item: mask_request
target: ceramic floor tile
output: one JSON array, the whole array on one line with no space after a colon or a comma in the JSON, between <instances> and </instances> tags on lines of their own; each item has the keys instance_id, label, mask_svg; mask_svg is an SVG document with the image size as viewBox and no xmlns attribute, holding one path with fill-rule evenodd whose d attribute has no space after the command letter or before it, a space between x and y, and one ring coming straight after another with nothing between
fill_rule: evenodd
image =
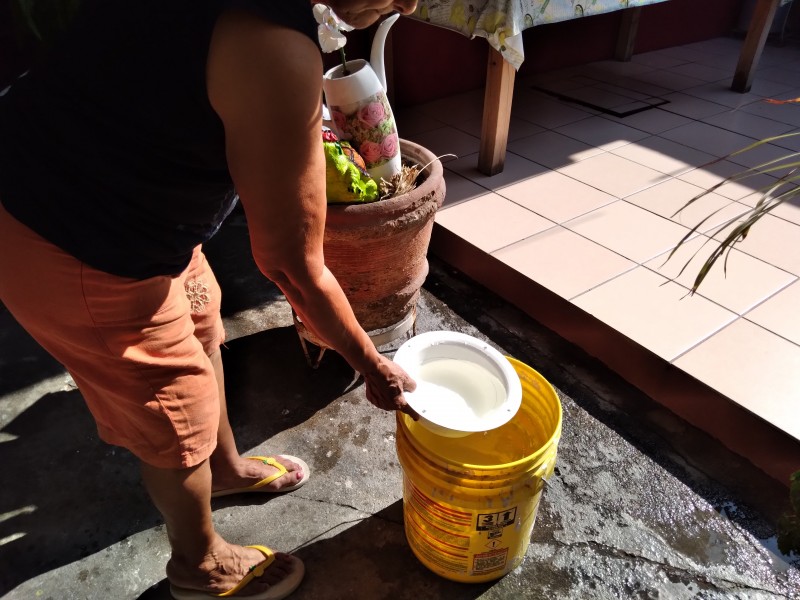
<instances>
[{"instance_id":1,"label":"ceramic floor tile","mask_svg":"<svg viewBox=\"0 0 800 600\"><path fill-rule=\"evenodd\" d=\"M565 227L637 263L642 263L672 248L688 232L686 228L625 201L619 201L600 208L564 223Z\"/></svg>"},{"instance_id":2,"label":"ceramic floor tile","mask_svg":"<svg viewBox=\"0 0 800 600\"><path fill-rule=\"evenodd\" d=\"M655 134L693 122L691 119L656 108L645 111L623 117L619 117L608 115L601 115L601 117L648 133Z\"/></svg>"},{"instance_id":3,"label":"ceramic floor tile","mask_svg":"<svg viewBox=\"0 0 800 600\"><path fill-rule=\"evenodd\" d=\"M565 97L574 102L586 104L593 108L598 108L620 112L624 112L618 108L631 102L631 98L611 91L602 89L593 85L574 89L568 92L562 93Z\"/></svg>"},{"instance_id":4,"label":"ceramic floor tile","mask_svg":"<svg viewBox=\"0 0 800 600\"><path fill-rule=\"evenodd\" d=\"M680 46L665 48L662 51L665 55L675 57L691 63L701 60L706 54L704 49L689 44Z\"/></svg>"},{"instance_id":5,"label":"ceramic floor tile","mask_svg":"<svg viewBox=\"0 0 800 600\"><path fill-rule=\"evenodd\" d=\"M676 366L715 389L794 437L800 440L800 347L776 335L745 319L740 319L673 362Z\"/></svg>"},{"instance_id":6,"label":"ceramic floor tile","mask_svg":"<svg viewBox=\"0 0 800 600\"><path fill-rule=\"evenodd\" d=\"M777 177L781 177L794 172L796 168L797 158L790 155L785 148L782 148L769 143L764 143L752 148L749 148L742 152L729 157L729 161L749 168L758 167L772 161L778 161L772 164L770 168L784 166L771 172L769 172Z\"/></svg>"},{"instance_id":7,"label":"ceramic floor tile","mask_svg":"<svg viewBox=\"0 0 800 600\"><path fill-rule=\"evenodd\" d=\"M512 185L500 188L497 193L557 223L562 223L618 200L610 195L555 171L546 172Z\"/></svg>"},{"instance_id":8,"label":"ceramic floor tile","mask_svg":"<svg viewBox=\"0 0 800 600\"><path fill-rule=\"evenodd\" d=\"M492 193L445 208L437 212L436 222L482 250L489 253L529 237L555 225L554 223L520 206L493 193Z\"/></svg>"},{"instance_id":9,"label":"ceramic floor tile","mask_svg":"<svg viewBox=\"0 0 800 600\"><path fill-rule=\"evenodd\" d=\"M779 139L774 140L770 143L780 147L800 152L800 130L796 126L792 131L786 134Z\"/></svg>"},{"instance_id":10,"label":"ceramic floor tile","mask_svg":"<svg viewBox=\"0 0 800 600\"><path fill-rule=\"evenodd\" d=\"M800 225L800 197L797 196L792 199L781 204L774 209L771 213L774 216L791 222Z\"/></svg>"},{"instance_id":11,"label":"ceramic floor tile","mask_svg":"<svg viewBox=\"0 0 800 600\"><path fill-rule=\"evenodd\" d=\"M618 106L613 109L615 114L612 116L619 116L623 118L627 115L636 114L644 111L651 110L653 106L660 104L660 101L642 101L636 100L624 105ZM608 114L607 112L602 114Z\"/></svg>"},{"instance_id":12,"label":"ceramic floor tile","mask_svg":"<svg viewBox=\"0 0 800 600\"><path fill-rule=\"evenodd\" d=\"M509 125L508 140L509 141L529 136L544 131L543 127L522 119L511 117ZM482 133L482 127L483 123L482 118L478 118L464 121L453 126L458 129L475 137L480 138Z\"/></svg>"},{"instance_id":13,"label":"ceramic floor tile","mask_svg":"<svg viewBox=\"0 0 800 600\"><path fill-rule=\"evenodd\" d=\"M798 76L798 72L796 70L788 68L782 64L777 64L774 66L770 67L763 65L757 70L757 77L764 80L778 82L778 83L791 81Z\"/></svg>"},{"instance_id":14,"label":"ceramic floor tile","mask_svg":"<svg viewBox=\"0 0 800 600\"><path fill-rule=\"evenodd\" d=\"M695 64L711 67L722 70L727 75L721 80L730 88L731 75L735 70L738 63L739 53L737 50L736 52L723 54L707 54L700 59Z\"/></svg>"},{"instance_id":15,"label":"ceramic floor tile","mask_svg":"<svg viewBox=\"0 0 800 600\"><path fill-rule=\"evenodd\" d=\"M795 281L798 277L734 249L726 259L720 259L707 274L698 288L696 293L738 314L742 315ZM703 264L714 248L714 243L704 236L686 242L670 257L668 252L646 263L647 267L666 277L671 279L688 289L692 288Z\"/></svg>"},{"instance_id":16,"label":"ceramic floor tile","mask_svg":"<svg viewBox=\"0 0 800 600\"><path fill-rule=\"evenodd\" d=\"M669 362L706 339L736 318L735 314L699 296L687 296L687 290L644 267L639 267L575 298L573 303Z\"/></svg>"},{"instance_id":17,"label":"ceramic floor tile","mask_svg":"<svg viewBox=\"0 0 800 600\"><path fill-rule=\"evenodd\" d=\"M659 51L653 51L649 52L636 54L631 57L631 62L639 63L656 69L664 69L687 63L685 59L675 57L666 55Z\"/></svg>"},{"instance_id":18,"label":"ceramic floor tile","mask_svg":"<svg viewBox=\"0 0 800 600\"><path fill-rule=\"evenodd\" d=\"M493 253L493 256L530 279L566 299L570 299L587 290L591 289L636 266L633 262L562 227L554 227L518 243Z\"/></svg>"},{"instance_id":19,"label":"ceramic floor tile","mask_svg":"<svg viewBox=\"0 0 800 600\"><path fill-rule=\"evenodd\" d=\"M480 144L479 138L477 138L452 127L449 126L417 133L407 138L427 148L437 156L442 156L448 154L452 154L456 157L464 156L478 152ZM443 164L455 158L447 157L442 157Z\"/></svg>"},{"instance_id":20,"label":"ceramic floor tile","mask_svg":"<svg viewBox=\"0 0 800 600\"><path fill-rule=\"evenodd\" d=\"M761 78L756 75L751 87L750 93L761 97L762 100L767 99L776 98L788 92L792 89L796 88L796 79L788 79L784 81L772 81Z\"/></svg>"},{"instance_id":21,"label":"ceramic floor tile","mask_svg":"<svg viewBox=\"0 0 800 600\"><path fill-rule=\"evenodd\" d=\"M464 177L445 168L444 171L446 190L443 207L451 206L458 203L487 195L491 192L485 188Z\"/></svg>"},{"instance_id":22,"label":"ceramic floor tile","mask_svg":"<svg viewBox=\"0 0 800 600\"><path fill-rule=\"evenodd\" d=\"M792 130L793 126L738 110L732 110L727 112L722 113L703 119L704 122L727 130L745 135L756 139L760 139L780 135L788 132Z\"/></svg>"},{"instance_id":23,"label":"ceramic floor tile","mask_svg":"<svg viewBox=\"0 0 800 600\"><path fill-rule=\"evenodd\" d=\"M718 157L722 157L746 147L754 142L754 139L737 133L724 130L702 122L697 121L670 130L662 133L661 136L684 145L703 151Z\"/></svg>"},{"instance_id":24,"label":"ceramic floor tile","mask_svg":"<svg viewBox=\"0 0 800 600\"><path fill-rule=\"evenodd\" d=\"M595 116L555 129L556 132L590 145L607 151L647 137L647 133L601 117Z\"/></svg>"},{"instance_id":25,"label":"ceramic floor tile","mask_svg":"<svg viewBox=\"0 0 800 600\"><path fill-rule=\"evenodd\" d=\"M395 112L395 121L401 138L410 140L409 136L423 132L441 128L445 125L442 121L436 119L416 108L407 108Z\"/></svg>"},{"instance_id":26,"label":"ceramic floor tile","mask_svg":"<svg viewBox=\"0 0 800 600\"><path fill-rule=\"evenodd\" d=\"M513 141L508 144L508 150L527 159L552 169L557 169L564 166L576 163L603 152L602 150L552 131L545 131L535 135Z\"/></svg>"},{"instance_id":27,"label":"ceramic floor tile","mask_svg":"<svg viewBox=\"0 0 800 600\"><path fill-rule=\"evenodd\" d=\"M620 88L643 94L649 97L661 98L673 92L673 89L661 86L649 81L643 81L634 77L614 76L609 76L604 80Z\"/></svg>"},{"instance_id":28,"label":"ceramic floor tile","mask_svg":"<svg viewBox=\"0 0 800 600\"><path fill-rule=\"evenodd\" d=\"M713 82L685 90L683 93L715 104L732 108L739 108L757 101L761 101L762 97L753 93L742 93L733 91L730 87L730 81L723 81L721 82Z\"/></svg>"},{"instance_id":29,"label":"ceramic floor tile","mask_svg":"<svg viewBox=\"0 0 800 600\"><path fill-rule=\"evenodd\" d=\"M718 55L729 56L732 54L737 60L743 43L742 39L731 37L718 37L689 44L685 47L692 49L697 50L702 54L697 60L699 63L710 55Z\"/></svg>"},{"instance_id":30,"label":"ceramic floor tile","mask_svg":"<svg viewBox=\"0 0 800 600\"><path fill-rule=\"evenodd\" d=\"M671 72L668 70L660 69L638 74L636 77L638 80L656 85L674 91L678 91L704 84L703 80Z\"/></svg>"},{"instance_id":31,"label":"ceramic floor tile","mask_svg":"<svg viewBox=\"0 0 800 600\"><path fill-rule=\"evenodd\" d=\"M708 163L713 160L714 156L659 136L652 136L628 145L611 150L612 153L668 175L676 176Z\"/></svg>"},{"instance_id":32,"label":"ceramic floor tile","mask_svg":"<svg viewBox=\"0 0 800 600\"><path fill-rule=\"evenodd\" d=\"M729 177L743 172L742 166L728 161L720 161L712 164L702 166L698 168L678 176L680 180L686 181L704 189L709 189L718 184ZM740 200L763 188L773 186L777 179L768 175L759 174L734 181L730 181L713 190L713 193L735 200Z\"/></svg>"},{"instance_id":33,"label":"ceramic floor tile","mask_svg":"<svg viewBox=\"0 0 800 600\"><path fill-rule=\"evenodd\" d=\"M800 305L800 280L780 291L763 303L747 313L746 319L753 322L770 331L800 346L800 321L797 317L798 309Z\"/></svg>"},{"instance_id":34,"label":"ceramic floor tile","mask_svg":"<svg viewBox=\"0 0 800 600\"><path fill-rule=\"evenodd\" d=\"M611 153L605 153L592 157L575 164L564 167L558 170L564 174L619 198L628 196L667 178L663 173Z\"/></svg>"},{"instance_id":35,"label":"ceramic floor tile","mask_svg":"<svg viewBox=\"0 0 800 600\"><path fill-rule=\"evenodd\" d=\"M528 121L548 129L565 125L572 122L587 118L591 114L574 106L557 100L542 93L531 90L521 90L521 93L515 94L512 104L512 116Z\"/></svg>"},{"instance_id":36,"label":"ceramic floor tile","mask_svg":"<svg viewBox=\"0 0 800 600\"><path fill-rule=\"evenodd\" d=\"M751 229L745 239L735 245L736 248L755 257L785 270L795 275L800 275L800 252L795 251L800 245L800 226L767 213ZM720 240L732 229L728 228L714 238Z\"/></svg>"},{"instance_id":37,"label":"ceramic floor tile","mask_svg":"<svg viewBox=\"0 0 800 600\"><path fill-rule=\"evenodd\" d=\"M557 94L568 93L569 91L585 87L585 86L594 84L597 80L581 75L577 76L572 76L556 79L545 79L541 81L530 81L527 85L528 88L534 88L548 91Z\"/></svg>"},{"instance_id":38,"label":"ceramic floor tile","mask_svg":"<svg viewBox=\"0 0 800 600\"><path fill-rule=\"evenodd\" d=\"M609 91L629 99L647 101L651 104L659 102L660 98L654 96L648 93L644 93L618 85L617 85L612 78L611 80L596 81L593 85L598 88L604 90Z\"/></svg>"},{"instance_id":39,"label":"ceramic floor tile","mask_svg":"<svg viewBox=\"0 0 800 600\"><path fill-rule=\"evenodd\" d=\"M709 231L746 211L746 206L714 193L704 194L701 198L697 198L705 189L678 179L670 179L627 197L627 201L690 229L697 227L697 231L701 233ZM696 198L688 207L687 202Z\"/></svg>"},{"instance_id":40,"label":"ceramic floor tile","mask_svg":"<svg viewBox=\"0 0 800 600\"><path fill-rule=\"evenodd\" d=\"M781 206L752 229L747 239L730 254L727 273L715 266L694 296L687 295L698 267L713 246L707 245L678 278L678 272L706 237L696 233L665 265L664 260L686 231L711 212L718 211L699 229L707 233L756 202L757 192L778 180L764 174L725 184L673 217L689 198L760 161L800 149L800 136L788 137L730 160L711 161L781 131L800 131L800 103L770 104L765 99L789 100L800 97L800 63L796 50L766 45L751 92L743 95L729 88L743 40L724 37L634 56L630 63L601 62L516 77L505 171L490 178L476 171L482 120L483 89L429 103L410 117L397 113L401 135L408 139L424 134L419 141L437 153L454 152L462 158L444 161L448 193L437 220L460 230L468 239L532 280L567 299L737 402L758 402L758 397L800 395L799 367L800 321L796 316L800 294L800 212L800 201ZM583 88L588 93L637 102L668 96L670 104L619 118L537 91L539 85L561 94ZM800 415L779 413L769 399L754 411L763 416L800 422ZM580 159L553 170L541 164L553 165Z\"/></svg>"},{"instance_id":41,"label":"ceramic floor tile","mask_svg":"<svg viewBox=\"0 0 800 600\"><path fill-rule=\"evenodd\" d=\"M660 109L693 119L702 119L728 110L727 106L712 102L687 93L676 92L662 97L669 102L661 106Z\"/></svg>"},{"instance_id":42,"label":"ceramic floor tile","mask_svg":"<svg viewBox=\"0 0 800 600\"><path fill-rule=\"evenodd\" d=\"M730 81L730 71L694 62L675 66L664 70L667 71L701 80L707 82L711 82L723 80Z\"/></svg>"},{"instance_id":43,"label":"ceramic floor tile","mask_svg":"<svg viewBox=\"0 0 800 600\"><path fill-rule=\"evenodd\" d=\"M776 178L768 178L772 183L754 191L738 200L739 203L749 207L754 207L767 197L772 198L788 193L798 193L798 185L793 182L782 181ZM787 200L775 207L770 213L771 214L793 222L798 222L794 214L798 209L798 205L800 205L800 197L795 197Z\"/></svg>"},{"instance_id":44,"label":"ceramic floor tile","mask_svg":"<svg viewBox=\"0 0 800 600\"><path fill-rule=\"evenodd\" d=\"M770 44L765 47L762 55L765 61L763 65L771 65L776 66L781 65L795 72L800 71L798 67L798 56L796 46L790 45L783 46L774 44Z\"/></svg>"},{"instance_id":45,"label":"ceramic floor tile","mask_svg":"<svg viewBox=\"0 0 800 600\"><path fill-rule=\"evenodd\" d=\"M478 170L478 154L472 154L446 163L446 169L453 171L483 187L495 191L506 186L518 183L549 171L547 168L509 151L506 154L503 172L489 177Z\"/></svg>"},{"instance_id":46,"label":"ceramic floor tile","mask_svg":"<svg viewBox=\"0 0 800 600\"><path fill-rule=\"evenodd\" d=\"M796 127L800 127L800 104L774 104L763 101L749 104L742 108L743 111L774 120L787 123ZM774 99L790 99L777 95ZM785 95L791 97L796 97L795 93Z\"/></svg>"},{"instance_id":47,"label":"ceramic floor tile","mask_svg":"<svg viewBox=\"0 0 800 600\"><path fill-rule=\"evenodd\" d=\"M587 65L586 73L590 74L602 79L608 79L608 75L616 75L634 77L642 73L653 71L654 68L639 61L630 61L604 60L602 61L596 61Z\"/></svg>"},{"instance_id":48,"label":"ceramic floor tile","mask_svg":"<svg viewBox=\"0 0 800 600\"><path fill-rule=\"evenodd\" d=\"M480 118L483 111L484 91L481 89L472 91L443 98L419 105L418 110L440 121L450 125L457 125L461 122Z\"/></svg>"}]
</instances>

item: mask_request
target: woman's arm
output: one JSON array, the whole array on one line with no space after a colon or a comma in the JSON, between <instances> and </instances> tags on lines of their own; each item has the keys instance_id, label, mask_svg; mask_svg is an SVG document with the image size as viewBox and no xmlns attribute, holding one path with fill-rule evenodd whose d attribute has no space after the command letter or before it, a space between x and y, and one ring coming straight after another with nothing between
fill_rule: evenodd
<instances>
[{"instance_id":1,"label":"woman's arm","mask_svg":"<svg viewBox=\"0 0 800 600\"><path fill-rule=\"evenodd\" d=\"M207 80L210 102L224 122L229 169L246 213L254 258L261 272L277 284L307 328L345 358L349 364L366 378L368 400L384 409L398 409L414 414L403 398L403 389L412 390L415 384L401 368L380 354L359 324L341 288L324 263L323 244L326 210L325 167L321 136L322 61L317 46L302 33L272 24L243 12L225 13L216 25L209 53Z\"/></svg>"}]
</instances>

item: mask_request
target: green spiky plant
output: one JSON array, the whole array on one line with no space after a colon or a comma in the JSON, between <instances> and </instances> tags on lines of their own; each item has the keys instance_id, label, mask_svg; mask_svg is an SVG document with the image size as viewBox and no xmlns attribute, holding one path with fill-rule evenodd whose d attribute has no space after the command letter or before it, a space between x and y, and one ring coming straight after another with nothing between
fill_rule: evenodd
<instances>
[{"instance_id":1,"label":"green spiky plant","mask_svg":"<svg viewBox=\"0 0 800 600\"><path fill-rule=\"evenodd\" d=\"M727 259L734 245L744 240L752 227L757 221L780 205L800 196L800 152L792 152L788 154L730 176L702 192L690 200L673 215L673 217L692 204L726 184L733 182L740 182L757 175L784 173L772 183L757 190L761 197L754 207L718 225L711 235L713 237L731 228L722 241L712 251L698 272L690 292L694 294L709 272L719 259L724 257L723 268L727 273ZM800 131L761 140L747 147L715 160L704 166L709 166L732 157L745 153L765 144L800 135ZM698 229L722 209L718 209L699 222L681 239L668 256L668 262L682 245L696 234ZM690 258L679 271L678 276L683 273L691 261ZM701 248L692 257L700 252Z\"/></svg>"},{"instance_id":2,"label":"green spiky plant","mask_svg":"<svg viewBox=\"0 0 800 600\"><path fill-rule=\"evenodd\" d=\"M50 42L54 36L65 29L79 7L81 0L49 0L45 1L33 0L11 0L12 12L20 29L27 33L32 34L38 42L46 44Z\"/></svg>"},{"instance_id":3,"label":"green spiky plant","mask_svg":"<svg viewBox=\"0 0 800 600\"><path fill-rule=\"evenodd\" d=\"M793 552L800 555L800 471L796 471L790 478L790 512L783 515L778 524L778 547L781 552L787 555Z\"/></svg>"},{"instance_id":4,"label":"green spiky plant","mask_svg":"<svg viewBox=\"0 0 800 600\"><path fill-rule=\"evenodd\" d=\"M722 258L724 271L727 272L727 261L733 247L745 239L753 226L763 217L782 204L800 197L800 152L790 152L780 157L730 176L695 196L676 212L673 217L692 204L728 183L740 182L759 175L780 175L775 181L756 190L761 196L755 206L717 226L711 235L709 241L730 228L719 243L713 248L695 277L690 294L694 294L714 265ZM790 478L790 510L778 522L778 547L783 554L800 553L800 471L795 471ZM750 151L765 144L800 136L800 131L761 140L728 155L711 162L707 166ZM668 256L668 262L682 245L695 235L699 228L722 209L718 209L707 216L696 225L681 239ZM682 267L675 278L679 277L705 245L705 243ZM800 98L782 101L766 100L771 103L800 103Z\"/></svg>"}]
</instances>

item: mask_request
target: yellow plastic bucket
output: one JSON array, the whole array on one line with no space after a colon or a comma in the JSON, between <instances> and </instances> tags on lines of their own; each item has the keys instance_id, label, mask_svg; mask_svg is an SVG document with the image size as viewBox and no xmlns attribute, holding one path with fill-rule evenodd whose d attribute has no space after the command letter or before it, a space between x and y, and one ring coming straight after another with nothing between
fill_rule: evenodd
<instances>
[{"instance_id":1,"label":"yellow plastic bucket","mask_svg":"<svg viewBox=\"0 0 800 600\"><path fill-rule=\"evenodd\" d=\"M521 407L513 419L499 428L458 438L448 438L436 435L402 413L397 413L397 453L403 472L403 505L406 538L414 554L426 567L445 578L460 582L475 583L496 580L520 565L528 548L545 480L551 476L555 465L562 420L561 404L553 387L534 369L514 359L509 358L521 380L523 394Z\"/></svg>"}]
</instances>

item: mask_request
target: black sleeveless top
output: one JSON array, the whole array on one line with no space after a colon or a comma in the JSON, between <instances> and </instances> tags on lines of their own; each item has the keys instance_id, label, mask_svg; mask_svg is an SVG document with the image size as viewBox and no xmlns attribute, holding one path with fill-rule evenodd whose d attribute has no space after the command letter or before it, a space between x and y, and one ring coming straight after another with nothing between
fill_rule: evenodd
<instances>
[{"instance_id":1,"label":"black sleeveless top","mask_svg":"<svg viewBox=\"0 0 800 600\"><path fill-rule=\"evenodd\" d=\"M117 275L139 279L179 273L188 265L193 247L211 238L234 205L235 195L226 162L223 125L207 98L205 70L211 34L219 13L228 7L248 9L271 21L296 29L318 42L310 0L85 0L81 12L45 61L17 80L0 100L0 201L11 215L48 240L92 267Z\"/></svg>"}]
</instances>

